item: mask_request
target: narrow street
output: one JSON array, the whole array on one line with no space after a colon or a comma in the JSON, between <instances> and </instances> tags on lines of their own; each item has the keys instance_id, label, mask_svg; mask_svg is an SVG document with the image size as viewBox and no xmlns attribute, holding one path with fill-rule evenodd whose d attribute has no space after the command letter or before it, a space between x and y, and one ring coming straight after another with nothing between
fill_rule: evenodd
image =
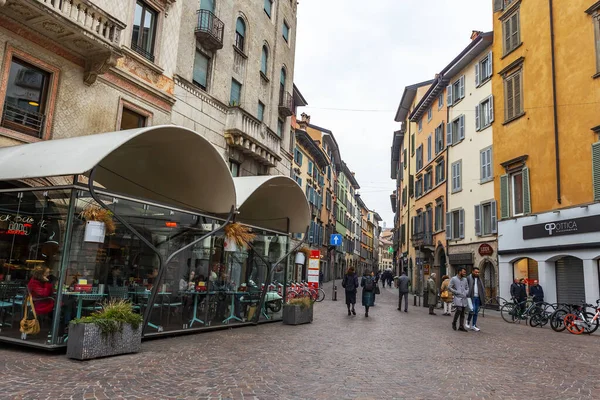
<instances>
[{"instance_id":1,"label":"narrow street","mask_svg":"<svg viewBox=\"0 0 600 400\"><path fill-rule=\"evenodd\" d=\"M549 329L534 329L524 325L508 325L496 313L490 312L480 321L481 333L463 333L450 330L451 317L428 315L425 308L410 307L407 314L396 311L397 291L387 288L383 290L368 318L364 318L364 309L358 307L356 317L347 317L342 292L337 302L331 302L331 286L329 282L326 301L315 305L314 323L301 326L286 326L281 323L143 342L142 353L85 362L70 361L64 355L4 347L0 350L1 372L4 379L0 399L356 399L427 399L460 398L535 399L550 398L573 399L598 398L600 394L599 338L555 333Z\"/></svg>"}]
</instances>

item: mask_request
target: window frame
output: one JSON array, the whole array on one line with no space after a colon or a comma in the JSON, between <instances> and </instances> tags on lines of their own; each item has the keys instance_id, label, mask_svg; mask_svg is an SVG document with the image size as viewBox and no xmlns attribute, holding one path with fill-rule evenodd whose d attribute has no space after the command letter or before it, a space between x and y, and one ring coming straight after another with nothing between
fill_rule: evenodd
<instances>
[{"instance_id":1,"label":"window frame","mask_svg":"<svg viewBox=\"0 0 600 400\"><path fill-rule=\"evenodd\" d=\"M291 28L290 26L284 18L282 29L282 37L284 38L285 42L289 44L290 40ZM286 32L287 30L287 34L286 36Z\"/></svg>"},{"instance_id":2,"label":"window frame","mask_svg":"<svg viewBox=\"0 0 600 400\"><path fill-rule=\"evenodd\" d=\"M491 126L494 121L494 99L492 94L479 103L476 107L475 112L476 124L476 131L481 131L486 129ZM486 116L485 109L485 105L488 104L487 114ZM487 117L487 123L481 124L483 123Z\"/></svg>"},{"instance_id":3,"label":"window frame","mask_svg":"<svg viewBox=\"0 0 600 400\"><path fill-rule=\"evenodd\" d=\"M270 18L268 19L272 19L272 16L273 0L265 0L264 3L264 10L265 14ZM269 6L269 10L267 10L267 3Z\"/></svg>"},{"instance_id":4,"label":"window frame","mask_svg":"<svg viewBox=\"0 0 600 400\"><path fill-rule=\"evenodd\" d=\"M237 106L241 106L242 92L243 88L243 84L235 79L236 78L232 78L231 83L229 106L233 107ZM234 84L240 85L239 86L239 94L238 103L236 104L234 99L232 98L233 92L233 88Z\"/></svg>"},{"instance_id":5,"label":"window frame","mask_svg":"<svg viewBox=\"0 0 600 400\"><path fill-rule=\"evenodd\" d=\"M435 184L436 186L444 182L445 180L445 159L443 158L436 163L435 170ZM438 172L438 168L443 173L439 174ZM439 179L440 175L443 178Z\"/></svg>"},{"instance_id":6,"label":"window frame","mask_svg":"<svg viewBox=\"0 0 600 400\"><path fill-rule=\"evenodd\" d=\"M522 42L521 38L520 21L520 7L516 7L510 14L506 14L502 16L502 38L503 56L507 56L521 46ZM510 44L507 48L507 26L510 25L508 28L510 37ZM513 17L516 16L516 32L513 32ZM511 38L516 34L517 38L516 42Z\"/></svg>"},{"instance_id":7,"label":"window frame","mask_svg":"<svg viewBox=\"0 0 600 400\"><path fill-rule=\"evenodd\" d=\"M258 102L257 117L258 120L264 123L265 104L263 103L259 100ZM261 112L262 109L262 114Z\"/></svg>"},{"instance_id":8,"label":"window frame","mask_svg":"<svg viewBox=\"0 0 600 400\"><path fill-rule=\"evenodd\" d=\"M127 109L131 111L140 115L145 118L145 126L152 126L153 113L121 97L120 96L117 117L115 128L116 131L121 130L121 125L122 119L123 109Z\"/></svg>"},{"instance_id":9,"label":"window frame","mask_svg":"<svg viewBox=\"0 0 600 400\"><path fill-rule=\"evenodd\" d=\"M523 68L519 67L518 69L504 76L503 82L505 114L505 124L519 118L525 114L524 110L523 83ZM508 94L509 84L513 92L512 100L512 104L513 114L509 117L509 103ZM515 96L515 88L517 87L515 84L515 80L518 75L519 100L520 110L517 110L516 107L517 96Z\"/></svg>"},{"instance_id":10,"label":"window frame","mask_svg":"<svg viewBox=\"0 0 600 400\"><path fill-rule=\"evenodd\" d=\"M482 184L490 182L494 180L493 171L493 146L491 145L481 150L480 151L480 183ZM489 169L489 174L485 174L486 169ZM485 162L483 161L485 157Z\"/></svg>"},{"instance_id":11,"label":"window frame","mask_svg":"<svg viewBox=\"0 0 600 400\"><path fill-rule=\"evenodd\" d=\"M194 58L194 64L192 72L192 83L196 86L203 90L203 91L208 92L208 86L210 77L211 69L212 58L207 55L199 49L197 48L195 49ZM206 81L205 86L195 80L195 69L194 69L196 57L198 55L207 58Z\"/></svg>"},{"instance_id":12,"label":"window frame","mask_svg":"<svg viewBox=\"0 0 600 400\"><path fill-rule=\"evenodd\" d=\"M451 164L451 193L457 193L462 191L462 159ZM456 172L458 169L458 175Z\"/></svg>"},{"instance_id":13,"label":"window frame","mask_svg":"<svg viewBox=\"0 0 600 400\"><path fill-rule=\"evenodd\" d=\"M512 217L517 217L524 216L525 214L524 194L523 187L523 181L524 177L523 174L523 170L519 170L509 174L509 182L510 210L509 215ZM521 196L521 207L522 209L520 213L515 212L516 207L515 206L516 201L515 194L515 177L519 175L521 176L521 192L520 190Z\"/></svg>"},{"instance_id":14,"label":"window frame","mask_svg":"<svg viewBox=\"0 0 600 400\"><path fill-rule=\"evenodd\" d=\"M247 26L246 22L243 17L239 16L236 20L235 27L235 34L234 47L243 54L245 54L245 44L246 46L245 40L246 36ZM243 33L238 31L238 22L241 21L243 25L244 29Z\"/></svg>"},{"instance_id":15,"label":"window frame","mask_svg":"<svg viewBox=\"0 0 600 400\"><path fill-rule=\"evenodd\" d=\"M134 9L132 27L132 34L130 44L132 50L137 54L139 54L150 62L154 63L156 58L156 51L158 35L158 27L160 20L161 11L157 9L147 2L143 0L136 0L134 4ZM138 33L137 43L134 43L133 28L135 25L135 9L139 3L142 7L140 31L144 28L143 23L145 19L144 17L147 9L155 13L155 17L153 27L151 49L146 49L139 44L142 40L143 35Z\"/></svg>"}]
</instances>

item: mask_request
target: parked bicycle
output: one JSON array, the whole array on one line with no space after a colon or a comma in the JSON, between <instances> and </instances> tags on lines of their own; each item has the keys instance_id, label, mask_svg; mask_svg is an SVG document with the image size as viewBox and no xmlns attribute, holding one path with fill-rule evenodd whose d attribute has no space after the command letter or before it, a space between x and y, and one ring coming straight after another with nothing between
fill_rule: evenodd
<instances>
[{"instance_id":1,"label":"parked bicycle","mask_svg":"<svg viewBox=\"0 0 600 400\"><path fill-rule=\"evenodd\" d=\"M600 300L597 300L597 305L596 307L590 304L582 303L582 307L564 316L564 324L569 333L579 335L584 333L589 334L594 333L600 325ZM586 312L585 309L594 307L595 309L595 313Z\"/></svg>"},{"instance_id":2,"label":"parked bicycle","mask_svg":"<svg viewBox=\"0 0 600 400\"><path fill-rule=\"evenodd\" d=\"M509 323L513 323L523 321L523 320L531 326L539 326L543 321L547 322L551 313L546 317L548 310L553 309L554 305L545 302L537 303L532 301L532 297L522 302L514 301L506 302L500 309L501 315L504 320ZM532 318L534 325L531 325Z\"/></svg>"}]
</instances>

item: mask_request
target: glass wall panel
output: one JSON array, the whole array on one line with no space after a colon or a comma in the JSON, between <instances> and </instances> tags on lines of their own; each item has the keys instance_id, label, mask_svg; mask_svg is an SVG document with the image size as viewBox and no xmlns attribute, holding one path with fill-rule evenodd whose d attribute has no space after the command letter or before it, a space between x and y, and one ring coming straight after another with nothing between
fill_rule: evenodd
<instances>
[{"instance_id":1,"label":"glass wall panel","mask_svg":"<svg viewBox=\"0 0 600 400\"><path fill-rule=\"evenodd\" d=\"M70 190L41 190L6 193L0 193L0 337L7 337L40 344L50 344L54 316L57 311L61 321L59 334L64 335L65 321L71 317L56 308L62 254L66 236L66 224L71 194ZM24 303L28 293L31 293L40 327L40 333L24 335L19 330L19 323L24 314ZM32 320L33 314L28 310L28 317Z\"/></svg>"}]
</instances>

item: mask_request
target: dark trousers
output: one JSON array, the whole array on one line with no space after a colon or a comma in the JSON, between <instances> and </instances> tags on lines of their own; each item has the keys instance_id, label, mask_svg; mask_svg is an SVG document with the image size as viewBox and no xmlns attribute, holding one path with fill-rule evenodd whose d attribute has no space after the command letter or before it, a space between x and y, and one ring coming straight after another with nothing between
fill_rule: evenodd
<instances>
[{"instance_id":1,"label":"dark trousers","mask_svg":"<svg viewBox=\"0 0 600 400\"><path fill-rule=\"evenodd\" d=\"M431 305L430 303L429 308L429 312L430 314L434 314L434 311L435 305Z\"/></svg>"},{"instance_id":2,"label":"dark trousers","mask_svg":"<svg viewBox=\"0 0 600 400\"><path fill-rule=\"evenodd\" d=\"M460 323L459 327L464 328L465 312L465 307L458 307L457 305L452 325L456 326L457 321L460 317Z\"/></svg>"},{"instance_id":3,"label":"dark trousers","mask_svg":"<svg viewBox=\"0 0 600 400\"><path fill-rule=\"evenodd\" d=\"M408 293L405 293L399 292L399 298L398 309L402 309L402 301L404 297L404 299L405 305L404 310L407 311L408 301Z\"/></svg>"}]
</instances>

